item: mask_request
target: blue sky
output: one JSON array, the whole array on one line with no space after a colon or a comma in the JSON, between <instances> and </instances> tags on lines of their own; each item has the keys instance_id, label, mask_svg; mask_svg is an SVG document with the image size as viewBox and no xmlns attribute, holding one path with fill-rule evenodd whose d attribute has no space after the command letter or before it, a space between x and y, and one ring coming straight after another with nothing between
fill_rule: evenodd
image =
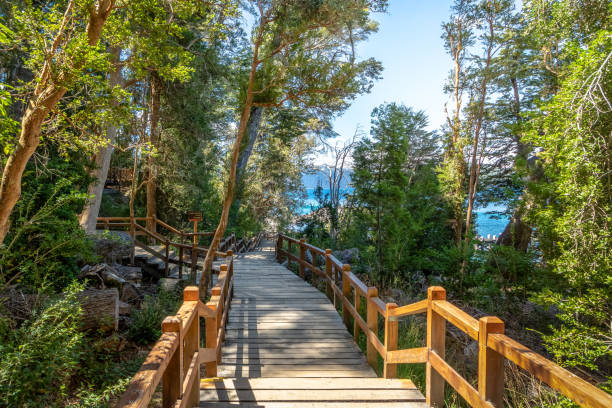
<instances>
[{"instance_id":1,"label":"blue sky","mask_svg":"<svg viewBox=\"0 0 612 408\"><path fill-rule=\"evenodd\" d=\"M441 23L447 20L450 13L451 0L390 0L388 13L373 16L380 23L379 31L358 47L359 58L373 57L382 62L384 69L382 79L376 82L370 94L359 96L348 110L334 122L334 130L344 138L352 136L357 125L367 132L370 126L370 114L373 108L385 102L398 102L426 112L429 117L431 130L438 129L445 120L443 108L448 97L443 93L442 87L451 67L450 57L446 55L441 38Z\"/></svg>"}]
</instances>

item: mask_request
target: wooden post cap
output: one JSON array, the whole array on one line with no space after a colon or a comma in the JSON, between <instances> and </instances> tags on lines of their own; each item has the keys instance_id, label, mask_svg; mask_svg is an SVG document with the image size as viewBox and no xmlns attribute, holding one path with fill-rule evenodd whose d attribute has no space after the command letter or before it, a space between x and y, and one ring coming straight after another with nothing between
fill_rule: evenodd
<instances>
[{"instance_id":1,"label":"wooden post cap","mask_svg":"<svg viewBox=\"0 0 612 408\"><path fill-rule=\"evenodd\" d=\"M300 243L305 243L306 239L304 238L300 238L299 242L300 240Z\"/></svg>"},{"instance_id":2,"label":"wooden post cap","mask_svg":"<svg viewBox=\"0 0 612 408\"><path fill-rule=\"evenodd\" d=\"M342 271L345 272L350 272L351 270L351 268L349 264L343 264L342 267Z\"/></svg>"},{"instance_id":3,"label":"wooden post cap","mask_svg":"<svg viewBox=\"0 0 612 408\"><path fill-rule=\"evenodd\" d=\"M220 271L227 271L228 269L228 265L226 264L221 264L220 267Z\"/></svg>"},{"instance_id":4,"label":"wooden post cap","mask_svg":"<svg viewBox=\"0 0 612 408\"><path fill-rule=\"evenodd\" d=\"M492 333L503 334L505 331L505 324L502 320L495 316L486 316L479 319L479 331L488 333Z\"/></svg>"},{"instance_id":5,"label":"wooden post cap","mask_svg":"<svg viewBox=\"0 0 612 408\"><path fill-rule=\"evenodd\" d=\"M326 249L325 252L326 254L330 255L332 254L332 250L330 249Z\"/></svg>"},{"instance_id":6,"label":"wooden post cap","mask_svg":"<svg viewBox=\"0 0 612 408\"><path fill-rule=\"evenodd\" d=\"M366 295L369 299L369 297L377 297L378 295L378 291L377 287L369 287L368 286Z\"/></svg>"},{"instance_id":7,"label":"wooden post cap","mask_svg":"<svg viewBox=\"0 0 612 408\"><path fill-rule=\"evenodd\" d=\"M233 255L233 249L232 251L231 249L227 251L227 255L228 257L232 257Z\"/></svg>"},{"instance_id":8,"label":"wooden post cap","mask_svg":"<svg viewBox=\"0 0 612 408\"><path fill-rule=\"evenodd\" d=\"M211 295L214 296L220 296L221 294L221 288L219 287L214 287L213 289L212 287Z\"/></svg>"},{"instance_id":9,"label":"wooden post cap","mask_svg":"<svg viewBox=\"0 0 612 408\"><path fill-rule=\"evenodd\" d=\"M163 333L174 332L180 332L181 326L181 321L178 317L174 316L167 316L162 322L162 331Z\"/></svg>"},{"instance_id":10,"label":"wooden post cap","mask_svg":"<svg viewBox=\"0 0 612 408\"><path fill-rule=\"evenodd\" d=\"M394 309L398 307L399 306L395 303L386 303L386 309L387 313L390 309Z\"/></svg>"},{"instance_id":11,"label":"wooden post cap","mask_svg":"<svg viewBox=\"0 0 612 408\"><path fill-rule=\"evenodd\" d=\"M188 286L184 288L183 299L185 301L195 301L199 300L199 288L196 286Z\"/></svg>"},{"instance_id":12,"label":"wooden post cap","mask_svg":"<svg viewBox=\"0 0 612 408\"><path fill-rule=\"evenodd\" d=\"M428 299L433 300L446 300L446 291L443 287L437 286L433 286L428 288Z\"/></svg>"}]
</instances>

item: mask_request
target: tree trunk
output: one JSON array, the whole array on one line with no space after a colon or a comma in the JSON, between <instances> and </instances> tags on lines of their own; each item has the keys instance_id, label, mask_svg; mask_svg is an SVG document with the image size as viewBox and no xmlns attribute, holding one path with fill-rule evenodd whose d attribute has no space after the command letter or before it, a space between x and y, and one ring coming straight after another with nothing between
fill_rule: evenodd
<instances>
[{"instance_id":1,"label":"tree trunk","mask_svg":"<svg viewBox=\"0 0 612 408\"><path fill-rule=\"evenodd\" d=\"M221 217L210 245L205 258L203 270L200 281L200 293L202 297L206 296L210 279L212 263L215 257L220 242L225 232L230 209L233 200L236 181L236 170L242 141L246 131L253 105L255 77L257 69L260 63L259 56L259 49L262 40L264 27L267 22L262 17L257 33L254 45L252 60L246 92L246 98L239 125L236 138L233 145L229 176L223 204Z\"/></svg>"},{"instance_id":2,"label":"tree trunk","mask_svg":"<svg viewBox=\"0 0 612 408\"><path fill-rule=\"evenodd\" d=\"M3 171L0 187L0 245L8 233L11 213L21 194L21 179L27 163L40 143L40 135L43 121L51 110L53 110L66 91L66 88L57 85L51 81L51 73L53 69L50 65L50 59L45 64L39 76L40 80L29 101L21 122L21 130L16 149L9 157ZM88 42L91 47L98 42L103 25L114 6L114 0L100 0L92 4L87 29ZM55 48L50 51L55 52L63 33L63 27L53 43ZM58 83L65 79L66 73L61 70ZM80 67L69 67L74 70Z\"/></svg>"},{"instance_id":3,"label":"tree trunk","mask_svg":"<svg viewBox=\"0 0 612 408\"><path fill-rule=\"evenodd\" d=\"M80 224L88 234L95 232L97 218L99 213L103 192L109 169L113 148L112 144L115 142L118 131L118 127L112 123L108 123L106 129L106 144L100 147L96 153L93 159L95 167L90 174L94 179L88 187L88 196L90 197L83 210L80 216ZM109 76L109 84L111 88L121 83L121 67L115 65L115 69ZM117 47L112 50L113 61L116 64L119 60L121 49Z\"/></svg>"},{"instance_id":4,"label":"tree trunk","mask_svg":"<svg viewBox=\"0 0 612 408\"><path fill-rule=\"evenodd\" d=\"M245 147L240 153L237 164L236 175L236 184L237 188L236 195L236 200L231 218L235 221L237 219L241 204L244 189L243 176L245 171L259 133L260 124L263 116L264 107L251 107L250 117L246 132L247 142Z\"/></svg>"},{"instance_id":5,"label":"tree trunk","mask_svg":"<svg viewBox=\"0 0 612 408\"><path fill-rule=\"evenodd\" d=\"M524 211L526 195L523 194L519 205L515 210L512 216L501 235L497 238L496 245L511 246L518 251L523 252L527 251L532 235L532 228L522 220ZM519 126L522 122L519 87L516 76L511 77L511 83L513 91L515 120ZM517 155L528 163L528 154L529 148L521 139L521 134L516 134L515 138L517 145ZM534 171L533 167L529 173L529 180L533 182L539 179L537 167ZM532 167L539 165L536 161Z\"/></svg>"},{"instance_id":6,"label":"tree trunk","mask_svg":"<svg viewBox=\"0 0 612 408\"><path fill-rule=\"evenodd\" d=\"M157 73L153 72L150 80L151 88L150 117L150 142L153 147L157 147L159 140L160 97L162 83ZM155 217L157 213L156 191L157 189L156 168L153 157L149 154L148 161L148 179L146 187L146 217ZM153 221L147 221L147 229L156 233L156 223Z\"/></svg>"},{"instance_id":7,"label":"tree trunk","mask_svg":"<svg viewBox=\"0 0 612 408\"><path fill-rule=\"evenodd\" d=\"M487 57L485 66L482 73L483 77L480 86L480 98L474 134L472 152L470 171L470 175L468 187L468 206L466 214L466 222L465 226L466 230L465 239L466 244L468 243L470 236L469 232L471 224L474 205L475 201L480 170L480 165L477 160L478 156L478 149L480 133L482 128L482 124L484 119L484 109L486 101L489 78L489 71L492 61L494 44L493 43L494 34L493 17L489 17L488 23L489 33L489 42L487 48Z\"/></svg>"}]
</instances>

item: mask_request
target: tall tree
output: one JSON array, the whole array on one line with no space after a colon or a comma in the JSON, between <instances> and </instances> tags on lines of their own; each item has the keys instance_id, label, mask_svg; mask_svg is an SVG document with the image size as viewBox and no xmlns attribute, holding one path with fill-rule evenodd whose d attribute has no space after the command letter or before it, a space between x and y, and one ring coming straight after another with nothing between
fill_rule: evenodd
<instances>
[{"instance_id":1,"label":"tall tree","mask_svg":"<svg viewBox=\"0 0 612 408\"><path fill-rule=\"evenodd\" d=\"M356 147L353 157L354 163L353 183L355 190L352 198L354 202L353 217L358 218L357 223L365 228L359 232L367 241L365 255L372 265L374 278L384 285L389 285L406 269L412 248L419 248L424 243L425 231L434 220L444 227L444 221L440 219L440 206L435 204L441 199L432 180L437 180L432 168L437 164L438 152L438 140L435 134L426 130L428 123L426 113L392 103L376 107L372 113L371 138L360 141ZM420 194L421 198L415 199Z\"/></svg>"},{"instance_id":2,"label":"tall tree","mask_svg":"<svg viewBox=\"0 0 612 408\"><path fill-rule=\"evenodd\" d=\"M467 143L466 138L463 133L465 131L461 116L463 103L463 97L466 90L466 60L470 46L474 43L473 34L474 25L473 4L472 0L456 0L452 8L453 14L450 21L442 24L443 32L442 37L445 43L445 47L453 61L449 84L445 86L446 92L450 94L453 101L452 111L445 105L448 127L445 145L445 157L441 173L446 196L453 210L453 226L457 245L461 245L463 232L465 185L465 177L466 163L464 155L464 149Z\"/></svg>"},{"instance_id":3,"label":"tall tree","mask_svg":"<svg viewBox=\"0 0 612 408\"><path fill-rule=\"evenodd\" d=\"M203 290L208 287L210 268L220 241L226 229L229 212L234 196L237 163L241 144L247 129L252 107L281 108L292 104L329 111L343 110L347 105L347 100L360 93L369 91L373 80L380 73L380 64L373 60L355 62L353 45L355 41L365 39L377 26L369 19L370 11L385 10L386 0L360 0L346 3L333 1L256 0L248 3L255 7L256 20L251 42L252 48L249 74L244 93L244 101L231 156L230 168L220 221L206 257L200 286ZM266 80L258 81L264 71Z\"/></svg>"},{"instance_id":4,"label":"tall tree","mask_svg":"<svg viewBox=\"0 0 612 408\"><path fill-rule=\"evenodd\" d=\"M21 179L26 165L40 143L40 138L43 122L47 116L54 108L70 87L74 85L83 70L90 69L105 63L106 55L98 49L97 45L105 22L115 7L115 0L99 0L85 4L70 0L66 2L58 2L49 10L42 12L28 8L20 15L26 28L28 18L33 15L37 15L37 21L28 28L33 31L30 39L34 42L33 47L38 51L30 62L36 72L33 91L27 102L21 122L21 132L16 146L5 164L0 185L0 243L3 242L9 230L10 215L21 194Z\"/></svg>"}]
</instances>

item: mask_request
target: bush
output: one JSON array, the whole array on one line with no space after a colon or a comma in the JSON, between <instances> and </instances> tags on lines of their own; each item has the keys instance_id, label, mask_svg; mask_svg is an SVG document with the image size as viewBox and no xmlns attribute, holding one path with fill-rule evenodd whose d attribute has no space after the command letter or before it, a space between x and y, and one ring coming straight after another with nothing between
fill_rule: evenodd
<instances>
[{"instance_id":1,"label":"bush","mask_svg":"<svg viewBox=\"0 0 612 408\"><path fill-rule=\"evenodd\" d=\"M86 162L74 153L69 162L63 159L53 147L46 144L41 147L49 149L43 171L38 171L33 164L29 162L23 177L21 198L17 203L11 217L11 229L3 244L0 244L0 286L17 283L21 286L38 291L43 287L49 291L61 291L77 276L81 262L91 262L95 260L92 243L78 223L77 215L81 212L87 197L83 190L90 180L85 167Z\"/></svg>"},{"instance_id":2,"label":"bush","mask_svg":"<svg viewBox=\"0 0 612 408\"><path fill-rule=\"evenodd\" d=\"M132 322L128 331L128 338L138 344L145 345L157 340L161 335L161 323L165 317L176 313L181 303L181 299L177 291L168 291L160 287L157 296L146 296L140 308L132 312Z\"/></svg>"},{"instance_id":3,"label":"bush","mask_svg":"<svg viewBox=\"0 0 612 408\"><path fill-rule=\"evenodd\" d=\"M0 407L28 407L57 406L60 398L65 397L71 375L76 371L83 348L83 335L79 329L81 308L76 295L83 289L79 284L72 284L61 298L51 301L49 305L12 333L5 344L0 345Z\"/></svg>"}]
</instances>

